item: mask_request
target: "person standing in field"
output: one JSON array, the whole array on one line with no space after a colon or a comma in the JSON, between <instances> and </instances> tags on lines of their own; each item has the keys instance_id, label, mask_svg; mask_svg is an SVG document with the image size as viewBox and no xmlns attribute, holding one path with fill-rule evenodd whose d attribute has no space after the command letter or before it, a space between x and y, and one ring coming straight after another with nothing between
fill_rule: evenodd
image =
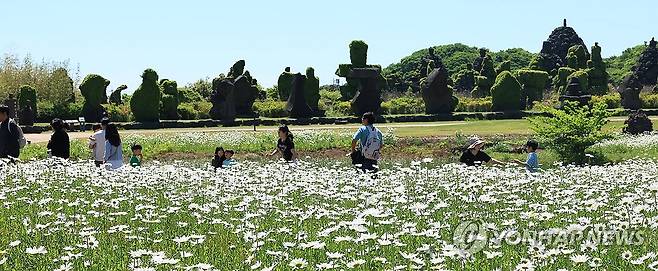
<instances>
[{"instance_id":1,"label":"person standing in field","mask_svg":"<svg viewBox=\"0 0 658 271\"><path fill-rule=\"evenodd\" d=\"M70 159L70 141L63 121L58 118L52 119L51 125L53 132L49 141L47 147L53 157L57 157L65 159Z\"/></svg>"},{"instance_id":2,"label":"person standing in field","mask_svg":"<svg viewBox=\"0 0 658 271\"><path fill-rule=\"evenodd\" d=\"M9 107L4 105L0 105L0 158L18 158L20 154L20 142L22 138L22 134L19 127L14 120L10 118L9 113Z\"/></svg>"},{"instance_id":3,"label":"person standing in field","mask_svg":"<svg viewBox=\"0 0 658 271\"><path fill-rule=\"evenodd\" d=\"M105 138L106 138L104 154L104 164L107 164L108 169L117 169L123 166L122 145L119 133L116 124L109 123L105 131Z\"/></svg>"},{"instance_id":4,"label":"person standing in field","mask_svg":"<svg viewBox=\"0 0 658 271\"><path fill-rule=\"evenodd\" d=\"M106 141L105 136L105 132L106 128L109 123L109 119L105 118L101 120L100 124L96 124L93 126L94 134L89 137L89 148L92 149L94 160L95 166L99 167L104 163L105 141Z\"/></svg>"},{"instance_id":5,"label":"person standing in field","mask_svg":"<svg viewBox=\"0 0 658 271\"><path fill-rule=\"evenodd\" d=\"M282 158L287 162L291 162L296 160L298 156L296 150L295 151L294 139L293 135L289 129L286 125L281 125L278 130L278 134L279 138L275 149L270 155L271 156L276 155L274 154L280 153Z\"/></svg>"},{"instance_id":6,"label":"person standing in field","mask_svg":"<svg viewBox=\"0 0 658 271\"><path fill-rule=\"evenodd\" d=\"M375 127L374 128L375 116L372 112L363 113L362 120L362 125L353 136L351 147L351 153L347 154L352 157L352 164L361 166L360 168L364 171L371 171L375 172L378 171L378 161L381 157L381 150L383 146L383 135L380 130Z\"/></svg>"}]
</instances>

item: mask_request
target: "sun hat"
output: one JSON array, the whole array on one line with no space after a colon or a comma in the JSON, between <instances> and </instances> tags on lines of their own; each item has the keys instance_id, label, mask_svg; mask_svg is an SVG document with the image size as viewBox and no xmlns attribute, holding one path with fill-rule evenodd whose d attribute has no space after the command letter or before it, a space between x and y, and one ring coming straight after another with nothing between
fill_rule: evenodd
<instances>
[{"instance_id":1,"label":"sun hat","mask_svg":"<svg viewBox=\"0 0 658 271\"><path fill-rule=\"evenodd\" d=\"M476 147L478 145L483 144L486 142L479 138L480 137L474 136L476 137L471 137L468 142L468 149L472 149Z\"/></svg>"}]
</instances>

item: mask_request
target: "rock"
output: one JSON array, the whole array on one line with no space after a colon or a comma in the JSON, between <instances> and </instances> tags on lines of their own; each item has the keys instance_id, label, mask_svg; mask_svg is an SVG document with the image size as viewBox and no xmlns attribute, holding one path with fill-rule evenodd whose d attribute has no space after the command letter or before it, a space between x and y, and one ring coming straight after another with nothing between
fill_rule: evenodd
<instances>
[{"instance_id":1,"label":"rock","mask_svg":"<svg viewBox=\"0 0 658 271\"><path fill-rule=\"evenodd\" d=\"M635 135L653 131L652 122L646 114L640 110L636 110L638 111L631 113L626 121L624 122L625 126L622 131L626 133Z\"/></svg>"},{"instance_id":2,"label":"rock","mask_svg":"<svg viewBox=\"0 0 658 271\"><path fill-rule=\"evenodd\" d=\"M635 110L640 109L642 104L639 95L642 89L642 84L636 74L633 73L626 76L622 83L620 91L622 108Z\"/></svg>"},{"instance_id":3,"label":"rock","mask_svg":"<svg viewBox=\"0 0 658 271\"><path fill-rule=\"evenodd\" d=\"M428 76L425 85L422 90L422 96L425 103L425 110L427 114L449 113L454 111L458 103L458 99L453 94L453 89L448 84L448 74L446 68L440 67L442 68L435 68Z\"/></svg>"}]
</instances>

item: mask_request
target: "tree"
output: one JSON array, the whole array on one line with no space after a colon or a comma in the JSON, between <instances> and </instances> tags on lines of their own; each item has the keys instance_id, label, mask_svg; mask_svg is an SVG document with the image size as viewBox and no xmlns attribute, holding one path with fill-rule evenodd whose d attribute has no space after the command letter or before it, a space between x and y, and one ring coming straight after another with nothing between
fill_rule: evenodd
<instances>
[{"instance_id":1,"label":"tree","mask_svg":"<svg viewBox=\"0 0 658 271\"><path fill-rule=\"evenodd\" d=\"M147 122L159 121L159 114L161 95L161 91L158 85L158 74L152 69L146 69L142 75L142 84L137 88L132 96L130 103L131 109L132 112L136 121Z\"/></svg>"},{"instance_id":2,"label":"tree","mask_svg":"<svg viewBox=\"0 0 658 271\"><path fill-rule=\"evenodd\" d=\"M602 140L610 137L611 135L601 129L608 121L609 114L605 103L598 103L592 106L579 106L576 102L564 102L563 109L557 109L549 107L544 108L550 116L543 116L530 118L531 128L544 143L548 147L555 151L562 160L567 163L583 164L587 162L586 153L587 149Z\"/></svg>"}]
</instances>

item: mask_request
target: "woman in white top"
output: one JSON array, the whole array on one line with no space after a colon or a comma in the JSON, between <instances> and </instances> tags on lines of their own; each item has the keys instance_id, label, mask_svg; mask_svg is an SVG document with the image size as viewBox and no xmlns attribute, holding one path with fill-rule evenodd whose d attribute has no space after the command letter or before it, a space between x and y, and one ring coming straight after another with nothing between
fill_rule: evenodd
<instances>
[{"instance_id":1,"label":"woman in white top","mask_svg":"<svg viewBox=\"0 0 658 271\"><path fill-rule=\"evenodd\" d=\"M117 169L123 166L122 147L121 140L117 128L115 124L108 124L105 133L105 138L106 140L105 145L104 158L104 162L107 168L112 169Z\"/></svg>"}]
</instances>

